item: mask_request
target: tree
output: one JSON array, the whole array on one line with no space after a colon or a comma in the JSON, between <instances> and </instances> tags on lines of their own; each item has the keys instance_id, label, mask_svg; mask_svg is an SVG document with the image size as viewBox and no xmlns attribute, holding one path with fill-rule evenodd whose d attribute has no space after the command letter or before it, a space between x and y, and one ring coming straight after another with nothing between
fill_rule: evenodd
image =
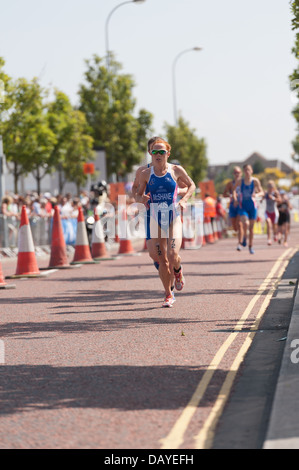
<instances>
[{"instance_id":1,"label":"tree","mask_svg":"<svg viewBox=\"0 0 299 470\"><path fill-rule=\"evenodd\" d=\"M84 185L86 181L86 176L83 171L83 164L88 161L94 159L93 144L93 138L87 134L88 127L85 114L78 110L72 110L72 132L68 144L64 160L62 164L62 168L66 180L74 182L77 187L77 192L79 195L80 187Z\"/></svg>"},{"instance_id":2,"label":"tree","mask_svg":"<svg viewBox=\"0 0 299 470\"><path fill-rule=\"evenodd\" d=\"M21 175L32 172L37 181L37 191L40 192L40 183L42 179L48 171L48 159L52 151L56 141L55 135L49 128L45 110L45 106L44 101L46 93L41 87L36 79L29 81L23 78L19 78L15 83L11 84L9 98L9 108L7 108L1 123L1 132L3 136L3 141L7 162L13 166L10 169L14 176L14 191L18 193L18 182Z\"/></svg>"},{"instance_id":3,"label":"tree","mask_svg":"<svg viewBox=\"0 0 299 470\"><path fill-rule=\"evenodd\" d=\"M178 161L186 170L189 175L194 181L196 185L204 178L207 170L208 162L206 155L206 144L203 138L199 138L196 136L195 129L190 129L188 124L181 116L178 121L178 126L171 126L166 123L165 127L167 138L171 145L171 158Z\"/></svg>"},{"instance_id":4,"label":"tree","mask_svg":"<svg viewBox=\"0 0 299 470\"><path fill-rule=\"evenodd\" d=\"M134 164L139 164L145 154L153 115L144 109L140 110L137 119L133 114L136 103L132 95L134 84L131 76L120 73L121 67L119 63L110 58L109 72L104 64L104 59L94 55L92 60L86 61L87 69L85 73L85 84L81 84L79 92L80 100L79 109L85 113L87 121L91 129L91 135L94 139L95 145L104 147L106 152L108 176L114 173L119 177L131 171Z\"/></svg>"},{"instance_id":5,"label":"tree","mask_svg":"<svg viewBox=\"0 0 299 470\"><path fill-rule=\"evenodd\" d=\"M60 193L62 192L64 183L63 166L65 159L70 138L72 134L72 116L73 108L68 97L59 90L54 90L54 100L47 105L47 116L50 129L53 131L56 137L56 143L52 150L50 157L51 162L50 166L56 168L58 173L58 189Z\"/></svg>"},{"instance_id":6,"label":"tree","mask_svg":"<svg viewBox=\"0 0 299 470\"><path fill-rule=\"evenodd\" d=\"M258 160L253 164L252 169L253 167L253 173L258 174L258 173L262 173L263 172L265 167L263 163L259 160Z\"/></svg>"},{"instance_id":7,"label":"tree","mask_svg":"<svg viewBox=\"0 0 299 470\"><path fill-rule=\"evenodd\" d=\"M90 129L87 124L85 116L82 112L74 109L68 97L61 91L55 89L55 99L48 104L48 110L47 115L50 129L53 131L56 137L56 143L49 158L49 165L58 171L59 192L63 192L63 186L66 181L72 181L79 185L84 183L86 178L83 172L83 163L95 158L92 149L94 140L90 135Z\"/></svg>"},{"instance_id":8,"label":"tree","mask_svg":"<svg viewBox=\"0 0 299 470\"><path fill-rule=\"evenodd\" d=\"M62 92L58 90L54 90L54 101L48 101L49 91L41 87L36 78L28 82L24 77L13 82L3 71L4 62L0 57L0 79L5 85L5 102L0 105L0 132L3 136L4 147L9 167L14 176L14 191L18 193L18 182L20 175L32 173L37 182L37 192L40 193L42 177L56 169L59 174L59 190L62 191L63 185L66 180L73 181L78 185L86 180L83 170L83 163L94 158L93 141L85 116L82 112L74 109L68 97Z\"/></svg>"},{"instance_id":9,"label":"tree","mask_svg":"<svg viewBox=\"0 0 299 470\"><path fill-rule=\"evenodd\" d=\"M5 63L4 59L0 56L0 126L2 121L6 118L6 114L7 112L10 108L12 103L12 99L13 83L11 77L10 77L5 73L4 68Z\"/></svg>"}]
</instances>

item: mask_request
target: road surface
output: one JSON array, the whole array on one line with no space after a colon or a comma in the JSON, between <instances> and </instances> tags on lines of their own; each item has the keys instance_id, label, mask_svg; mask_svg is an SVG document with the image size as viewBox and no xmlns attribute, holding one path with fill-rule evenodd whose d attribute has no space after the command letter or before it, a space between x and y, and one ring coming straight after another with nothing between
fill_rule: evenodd
<instances>
[{"instance_id":1,"label":"road surface","mask_svg":"<svg viewBox=\"0 0 299 470\"><path fill-rule=\"evenodd\" d=\"M267 246L265 236L255 236L255 255L250 255L247 248L237 253L235 239L224 239L198 250L181 250L186 283L184 290L176 295L177 301L172 309L162 309L163 294L157 272L146 253L71 269L55 271L43 278L7 281L16 284L16 290L1 290L1 342L5 349L4 363L0 367L0 449L74 448L103 449L193 449L236 446L246 446L246 437L251 437L252 446L261 447L283 342L277 341L286 335L289 319L287 314L271 317L271 299L279 281L297 250L299 225L293 227L288 249L278 244ZM248 428L244 429L230 411L232 406L246 408L246 397L237 393L234 406L233 393L252 364L243 362L260 339L270 348L264 353L272 364L268 402L264 397L257 418L247 412ZM1 260L5 275L14 274L17 260ZM38 258L38 266L47 268L48 258ZM230 426L226 427L224 409ZM262 327L264 321L268 321L268 329ZM227 431L233 427L231 437Z\"/></svg>"}]
</instances>

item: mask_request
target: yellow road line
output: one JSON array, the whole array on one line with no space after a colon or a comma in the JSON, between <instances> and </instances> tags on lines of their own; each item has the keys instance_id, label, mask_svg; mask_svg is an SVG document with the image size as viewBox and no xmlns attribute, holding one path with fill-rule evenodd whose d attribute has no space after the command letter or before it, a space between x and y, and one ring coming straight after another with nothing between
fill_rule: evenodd
<instances>
[{"instance_id":1,"label":"yellow road line","mask_svg":"<svg viewBox=\"0 0 299 470\"><path fill-rule=\"evenodd\" d=\"M205 392L214 374L228 349L236 337L239 331L241 331L245 321L251 312L254 306L271 282L283 259L287 257L293 250L289 247L278 259L269 273L260 286L256 295L252 298L241 317L234 329L234 332L230 334L219 349L206 370L196 389L189 402L182 412L180 416L167 436L159 441L162 443L161 449L177 449L184 443L184 434Z\"/></svg>"},{"instance_id":2,"label":"yellow road line","mask_svg":"<svg viewBox=\"0 0 299 470\"><path fill-rule=\"evenodd\" d=\"M270 302L276 287L288 263L287 259L283 264L278 274L277 279L266 296L261 306L254 323L251 328L251 332L247 336L236 357L228 373L213 407L203 426L197 436L195 436L195 449L207 449L211 447L213 442L216 425L221 415L226 402L229 396L235 377L244 358L248 350L251 345L263 315L267 308ZM294 249L291 256L297 251Z\"/></svg>"}]
</instances>

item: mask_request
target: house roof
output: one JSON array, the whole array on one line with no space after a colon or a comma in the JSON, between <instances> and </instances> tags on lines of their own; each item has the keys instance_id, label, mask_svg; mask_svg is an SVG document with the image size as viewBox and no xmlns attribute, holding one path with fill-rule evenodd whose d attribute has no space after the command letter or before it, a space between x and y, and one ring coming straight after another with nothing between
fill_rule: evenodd
<instances>
[{"instance_id":1,"label":"house roof","mask_svg":"<svg viewBox=\"0 0 299 470\"><path fill-rule=\"evenodd\" d=\"M253 164L259 161L267 167L272 168L278 168L287 173L291 173L294 169L280 159L266 159L263 155L258 152L254 152L245 159L246 160L241 161L237 161L231 162L225 165L222 164L218 165L209 165L209 168L213 168L214 170L219 169L223 169L224 167L229 168L236 166L242 167L246 164Z\"/></svg>"}]
</instances>

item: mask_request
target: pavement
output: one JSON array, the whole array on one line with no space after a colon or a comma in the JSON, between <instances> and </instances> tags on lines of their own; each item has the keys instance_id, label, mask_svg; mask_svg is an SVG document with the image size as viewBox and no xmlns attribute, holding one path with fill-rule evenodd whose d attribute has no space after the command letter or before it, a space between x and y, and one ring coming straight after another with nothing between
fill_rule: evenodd
<instances>
[{"instance_id":1,"label":"pavement","mask_svg":"<svg viewBox=\"0 0 299 470\"><path fill-rule=\"evenodd\" d=\"M194 449L194 438L207 423L229 374L235 372L234 363L267 298L269 289L259 287L280 257L288 252L280 245L267 247L264 236L255 239L256 254L252 257L246 249L239 253L235 251L235 240L225 239L196 251L183 250L182 255L187 283L172 309L161 309L162 296L160 281L147 253L69 270L57 271L45 278L7 281L16 284L16 289L1 291L1 338L5 345L5 363L0 368L0 448L63 448L152 449L161 448L162 442L176 444L168 449ZM298 301L299 255L297 250L299 225L292 227L290 245L293 253L284 274L278 284L253 341L232 389L228 390L230 397L222 414L212 447L243 448L249 432L260 439L248 441L252 448L299 448L298 366L299 352ZM211 378L202 397L192 407L193 393L205 382L209 373ZM1 260L4 274L14 274L15 260ZM215 368L215 357L231 337L231 344ZM252 429L241 429L240 409ZM256 303L241 326L240 320L254 299ZM264 378L272 366L271 382L260 383ZM47 268L48 258L38 259L41 268ZM255 404L258 393L264 401L259 409ZM256 387L251 398L250 385ZM261 415L263 419L262 427L257 421ZM271 383L271 396L266 396ZM294 341L298 338L297 353ZM264 387L256 394L257 386ZM259 369L266 358L265 366Z\"/></svg>"},{"instance_id":2,"label":"pavement","mask_svg":"<svg viewBox=\"0 0 299 470\"><path fill-rule=\"evenodd\" d=\"M297 284L296 293L292 310L291 319L286 339L285 347L276 388L267 435L263 447L265 449L299 449L299 373L299 301L298 278L291 281L281 284L284 288L286 297L291 285ZM298 269L299 263L299 252L294 258L293 262Z\"/></svg>"}]
</instances>

